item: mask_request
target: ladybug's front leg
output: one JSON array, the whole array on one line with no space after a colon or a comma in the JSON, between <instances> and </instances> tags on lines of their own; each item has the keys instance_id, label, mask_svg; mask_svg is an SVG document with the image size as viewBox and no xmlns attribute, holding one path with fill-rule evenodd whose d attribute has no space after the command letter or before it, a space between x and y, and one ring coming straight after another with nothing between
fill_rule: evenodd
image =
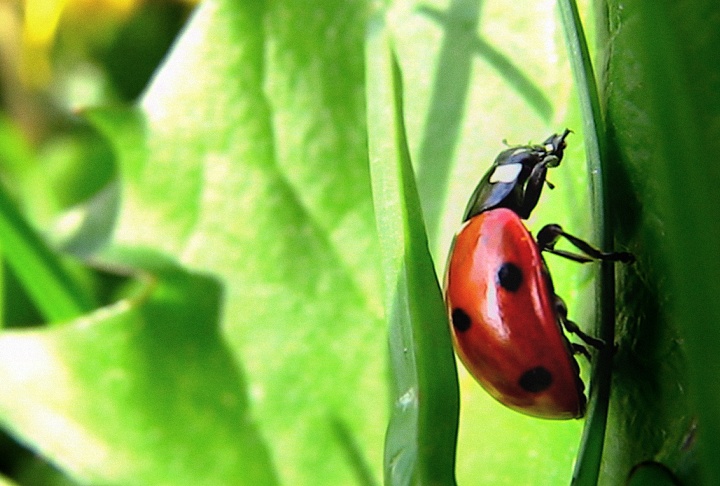
<instances>
[{"instance_id":1,"label":"ladybug's front leg","mask_svg":"<svg viewBox=\"0 0 720 486\"><path fill-rule=\"evenodd\" d=\"M566 146L565 140L571 131L567 129L560 135L555 134L549 137L544 143L545 154L532 168L525 185L521 205L514 210L523 219L527 219L538 203L543 188L546 183L551 190L555 186L546 179L548 168L553 168L558 166L563 158L564 150Z\"/></svg>"},{"instance_id":2,"label":"ladybug's front leg","mask_svg":"<svg viewBox=\"0 0 720 486\"><path fill-rule=\"evenodd\" d=\"M545 251L581 263L588 263L596 260L617 261L628 263L634 261L634 256L627 252L604 252L583 240L565 232L562 227L556 224L549 224L542 228L537 236L537 242L541 251ZM563 250L558 250L553 248L561 236L567 239L570 243L581 251L584 255Z\"/></svg>"},{"instance_id":3,"label":"ladybug's front leg","mask_svg":"<svg viewBox=\"0 0 720 486\"><path fill-rule=\"evenodd\" d=\"M560 157L552 154L546 156L532 168L532 169L525 186L521 204L515 211L523 219L527 219L538 203L543 187L547 184L552 190L555 186L546 180L548 168L556 167L560 162Z\"/></svg>"}]
</instances>

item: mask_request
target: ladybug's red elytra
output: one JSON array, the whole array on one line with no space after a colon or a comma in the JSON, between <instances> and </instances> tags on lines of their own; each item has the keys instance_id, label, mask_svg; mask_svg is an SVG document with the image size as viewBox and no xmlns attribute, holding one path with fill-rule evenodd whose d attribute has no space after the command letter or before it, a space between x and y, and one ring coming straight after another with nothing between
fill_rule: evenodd
<instances>
[{"instance_id":1,"label":"ladybug's red elytra","mask_svg":"<svg viewBox=\"0 0 720 486\"><path fill-rule=\"evenodd\" d=\"M592 347L601 348L605 343L584 333L567 315L567 309L562 299L555 294L551 277L541 252L546 251L583 263L597 260L632 261L632 255L624 252L603 252L584 241L565 232L559 225L551 224L542 228L535 240L521 221L529 216L537 203L546 181L547 170L560 164L570 130L550 136L543 144L512 147L500 153L473 193L467 207L462 228L456 236L450 254L445 277L445 299L456 351L468 370L491 395L506 406L528 415L551 419L581 418L585 412L586 400L575 354L590 355L583 345L569 342L562 327ZM555 249L555 244L562 236L582 253L576 253Z\"/></svg>"}]
</instances>

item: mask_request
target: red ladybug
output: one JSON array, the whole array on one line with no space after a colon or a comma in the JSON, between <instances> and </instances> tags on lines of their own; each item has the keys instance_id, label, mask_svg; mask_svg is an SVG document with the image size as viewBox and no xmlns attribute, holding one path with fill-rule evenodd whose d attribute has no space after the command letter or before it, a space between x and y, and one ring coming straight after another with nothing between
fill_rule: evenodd
<instances>
[{"instance_id":1,"label":"red ladybug","mask_svg":"<svg viewBox=\"0 0 720 486\"><path fill-rule=\"evenodd\" d=\"M567 316L567 309L562 299L555 294L553 284L541 252L546 251L583 263L595 260L632 261L632 255L623 252L604 253L584 241L564 232L559 225L547 225L533 238L522 222L536 206L545 183L548 168L559 166L569 129L559 135L554 134L541 145L517 146L501 152L474 192L467 207L463 226L454 241L450 254L445 281L445 297L456 351L468 370L493 397L507 406L528 415L553 419L579 418L585 414L586 400L575 354L590 355L584 346L569 342L563 331L563 327L589 345L599 349L605 343L584 333ZM583 254L554 249L554 244L563 236Z\"/></svg>"}]
</instances>

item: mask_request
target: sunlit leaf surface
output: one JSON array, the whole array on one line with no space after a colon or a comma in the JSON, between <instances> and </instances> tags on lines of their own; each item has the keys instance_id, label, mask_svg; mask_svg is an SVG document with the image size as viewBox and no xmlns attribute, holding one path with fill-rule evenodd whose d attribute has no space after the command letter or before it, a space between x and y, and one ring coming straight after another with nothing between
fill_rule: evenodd
<instances>
[{"instance_id":1,"label":"sunlit leaf surface","mask_svg":"<svg viewBox=\"0 0 720 486\"><path fill-rule=\"evenodd\" d=\"M97 108L83 114L109 143L118 180L104 195L118 212L84 236L94 244L78 245L108 268L120 268L136 279L154 279L147 291L50 330L14 331L0 336L0 369L14 393L0 393L0 422L16 436L80 482L126 484L131 476L143 484L346 484L379 482L390 402L382 282L368 166L366 106L364 44L368 6L338 0L315 5L290 0L272 3L209 0L200 5L141 100L133 107ZM510 4L501 1L453 0L449 2L395 2L388 14L388 26L395 43L403 79L405 122L437 274L442 275L446 253L474 185L504 145L537 142L566 127L581 129L554 1ZM547 422L522 416L498 405L461 369L461 420L456 471L459 484L567 483L579 438L580 422ZM529 228L556 221L580 237L593 235L580 135L571 137L566 158L550 178L558 189L546 192ZM591 272L548 257L559 292L569 304L572 318L586 326L592 304ZM171 264L147 264L159 254ZM149 251L142 261L128 255ZM35 360L18 360L23 350Z\"/></svg>"}]
</instances>

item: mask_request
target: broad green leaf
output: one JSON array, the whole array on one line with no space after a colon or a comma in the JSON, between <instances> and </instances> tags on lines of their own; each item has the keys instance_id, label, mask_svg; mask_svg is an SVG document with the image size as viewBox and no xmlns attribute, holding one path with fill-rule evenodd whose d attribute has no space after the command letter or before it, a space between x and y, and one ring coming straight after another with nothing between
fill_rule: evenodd
<instances>
[{"instance_id":1,"label":"broad green leaf","mask_svg":"<svg viewBox=\"0 0 720 486\"><path fill-rule=\"evenodd\" d=\"M456 369L445 308L427 242L423 218L408 149L403 118L403 92L398 65L383 18L379 14L369 26L367 48L367 85L370 162L379 239L383 257L383 268L390 341L393 407L385 442L385 485L442 484L451 485L455 483L455 451L459 406Z\"/></svg>"},{"instance_id":2,"label":"broad green leaf","mask_svg":"<svg viewBox=\"0 0 720 486\"><path fill-rule=\"evenodd\" d=\"M720 4L707 0L678 3L664 1L636 0L629 2L608 1L599 46L605 71L600 76L606 104L611 154L615 162L610 181L616 204L619 240L638 256L638 263L620 275L621 291L613 389L603 480L608 484L622 482L636 463L652 458L674 471L687 470L686 457L696 447L706 485L720 483L720 465L715 458L720 434L720 387L716 382L720 369L716 346L720 340L718 291L720 231L713 222L720 199L717 189L720 173L714 155L720 147L720 78L717 70L720 45Z\"/></svg>"},{"instance_id":3,"label":"broad green leaf","mask_svg":"<svg viewBox=\"0 0 720 486\"><path fill-rule=\"evenodd\" d=\"M311 8L300 2L281 2L267 7L259 2L208 1L201 5L135 112L104 111L89 114L114 145L123 182L121 210L113 246L150 246L175 256L186 266L214 275L225 289L221 329L235 358L247 373L252 412L268 444L281 481L287 484L347 484L368 468L357 467L365 462L379 478L382 439L387 417L385 379L386 346L364 127L362 49L364 12L341 1Z\"/></svg>"},{"instance_id":4,"label":"broad green leaf","mask_svg":"<svg viewBox=\"0 0 720 486\"><path fill-rule=\"evenodd\" d=\"M8 331L0 335L0 382L4 383L0 401L0 417L5 426L84 483L103 484L274 484L275 480L269 455L249 412L245 378L220 335L219 322L222 287L211 277L189 274L169 266L162 269L156 261L152 274L143 275L146 282L141 294L49 330Z\"/></svg>"}]
</instances>

